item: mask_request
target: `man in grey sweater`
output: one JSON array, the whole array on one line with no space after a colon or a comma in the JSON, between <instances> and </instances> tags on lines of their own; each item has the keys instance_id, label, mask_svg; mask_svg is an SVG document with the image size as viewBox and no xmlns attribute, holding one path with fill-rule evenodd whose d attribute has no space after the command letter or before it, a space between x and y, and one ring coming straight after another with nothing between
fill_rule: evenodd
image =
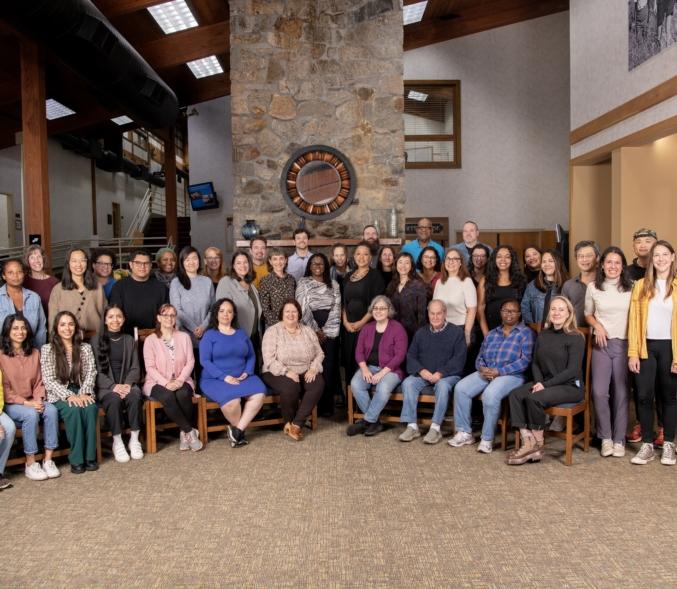
<instances>
[{"instance_id":1,"label":"man in grey sweater","mask_svg":"<svg viewBox=\"0 0 677 589\"><path fill-rule=\"evenodd\" d=\"M427 307L430 325L420 328L415 334L407 354L407 371L410 375L402 382L403 404L400 421L409 425L399 437L400 441L409 442L421 435L417 423L417 406L419 394L426 386L433 386L436 399L431 428L423 440L428 444L437 444L442 438L440 427L447 410L452 389L461 378L466 359L467 347L463 329L446 321L446 304L440 300L432 300Z\"/></svg>"}]
</instances>

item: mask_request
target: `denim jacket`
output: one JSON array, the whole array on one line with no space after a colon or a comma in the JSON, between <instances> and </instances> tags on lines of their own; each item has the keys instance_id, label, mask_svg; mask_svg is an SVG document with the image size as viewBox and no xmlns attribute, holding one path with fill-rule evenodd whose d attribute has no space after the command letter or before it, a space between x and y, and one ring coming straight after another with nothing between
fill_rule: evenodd
<instances>
[{"instance_id":1,"label":"denim jacket","mask_svg":"<svg viewBox=\"0 0 677 589\"><path fill-rule=\"evenodd\" d=\"M34 347L39 350L47 341L46 318L40 297L35 293L22 287L23 297L23 308L22 313L32 328L34 335ZM0 327L8 315L15 313L14 303L7 293L7 288L4 284L0 289Z\"/></svg>"},{"instance_id":2,"label":"denim jacket","mask_svg":"<svg viewBox=\"0 0 677 589\"><path fill-rule=\"evenodd\" d=\"M533 323L540 323L543 319L545 300L547 292L540 291L535 285L535 281L531 281L527 286L521 302L522 321L526 324ZM551 298L559 294L556 285L554 285L551 294ZM546 280L546 286L548 284Z\"/></svg>"}]
</instances>

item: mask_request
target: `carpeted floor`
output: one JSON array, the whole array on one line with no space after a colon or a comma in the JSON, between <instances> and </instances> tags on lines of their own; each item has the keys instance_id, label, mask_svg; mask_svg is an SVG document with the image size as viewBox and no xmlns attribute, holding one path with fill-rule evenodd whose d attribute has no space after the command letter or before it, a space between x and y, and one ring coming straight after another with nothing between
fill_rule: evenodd
<instances>
[{"instance_id":1,"label":"carpeted floor","mask_svg":"<svg viewBox=\"0 0 677 589\"><path fill-rule=\"evenodd\" d=\"M4 588L159 587L277 587L281 588L404 587L560 587L564 588L677 587L677 571L673 557L677 518L673 503L677 469L655 462L643 467L629 464L636 447L624 458L601 458L593 447L588 455L575 448L573 467L564 467L563 442L548 439L549 456L544 463L509 468L500 449L489 455L477 455L477 445L454 449L445 442L428 447L419 439L408 445L397 441L401 426L392 426L375 438L344 436L345 419L320 420L320 428L297 443L282 435L281 428L250 429L250 446L232 450L223 434L200 453L178 452L178 440L166 435L158 439L158 453L124 465L113 461L108 440L100 471L74 476L61 458L62 478L44 482L28 481L19 467L6 470L15 486L0 493L0 586Z\"/></svg>"}]
</instances>

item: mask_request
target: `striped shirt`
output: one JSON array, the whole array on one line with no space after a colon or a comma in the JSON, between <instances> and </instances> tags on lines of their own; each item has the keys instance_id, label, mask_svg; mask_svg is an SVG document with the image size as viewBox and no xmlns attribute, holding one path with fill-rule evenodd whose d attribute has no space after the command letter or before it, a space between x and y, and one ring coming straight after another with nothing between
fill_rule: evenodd
<instances>
[{"instance_id":1,"label":"striped shirt","mask_svg":"<svg viewBox=\"0 0 677 589\"><path fill-rule=\"evenodd\" d=\"M316 332L320 329L313 316L313 311L329 309L329 315L325 324L322 328L323 333L330 339L337 338L341 323L341 297L340 288L336 280L332 280L332 289L328 288L324 282L320 282L311 277L301 278L298 283L295 297L301 306L303 313L301 323L310 327Z\"/></svg>"},{"instance_id":2,"label":"striped shirt","mask_svg":"<svg viewBox=\"0 0 677 589\"><path fill-rule=\"evenodd\" d=\"M510 375L521 377L528 368L532 361L536 337L535 333L521 321L507 336L503 332L502 325L489 332L483 342L475 364L478 371L481 367L499 370L499 376Z\"/></svg>"},{"instance_id":3,"label":"striped shirt","mask_svg":"<svg viewBox=\"0 0 677 589\"><path fill-rule=\"evenodd\" d=\"M40 360L43 383L45 387L47 395L47 400L51 403L61 400L65 401L70 395L71 397L74 393L67 389L70 383L64 383L57 379L56 372L56 364L51 344L46 344L42 347ZM81 358L81 379L79 395L90 395L94 398L94 390L97 373L96 365L93 351L90 345L86 343L82 343L80 348ZM69 366L71 365L71 361L69 357Z\"/></svg>"}]
</instances>

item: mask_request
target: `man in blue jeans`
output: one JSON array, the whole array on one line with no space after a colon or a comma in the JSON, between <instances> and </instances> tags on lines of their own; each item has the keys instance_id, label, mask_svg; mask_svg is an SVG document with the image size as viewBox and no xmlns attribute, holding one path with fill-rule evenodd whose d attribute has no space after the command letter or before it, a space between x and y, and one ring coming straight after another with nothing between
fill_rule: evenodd
<instances>
[{"instance_id":1,"label":"man in blue jeans","mask_svg":"<svg viewBox=\"0 0 677 589\"><path fill-rule=\"evenodd\" d=\"M427 386L433 386L436 398L431 427L424 439L426 444L436 444L442 439L440 428L448 407L450 393L461 377L466 359L467 346L463 329L446 321L446 304L440 300L432 300L428 306L429 325L421 328L415 333L407 354L407 371L410 375L402 382L403 404L400 421L409 425L399 437L400 441L409 442L421 435L417 423L417 406L419 394Z\"/></svg>"},{"instance_id":2,"label":"man in blue jeans","mask_svg":"<svg viewBox=\"0 0 677 589\"><path fill-rule=\"evenodd\" d=\"M502 400L514 389L524 384L524 374L532 361L536 338L535 333L520 320L520 303L514 299L505 299L501 306L502 325L488 333L482 344L476 363L477 372L466 377L456 385L454 399L454 420L457 433L448 443L454 447L476 443L472 431L471 407L473 399L482 393L484 420L479 451L487 454L492 452L496 426L500 413Z\"/></svg>"}]
</instances>

